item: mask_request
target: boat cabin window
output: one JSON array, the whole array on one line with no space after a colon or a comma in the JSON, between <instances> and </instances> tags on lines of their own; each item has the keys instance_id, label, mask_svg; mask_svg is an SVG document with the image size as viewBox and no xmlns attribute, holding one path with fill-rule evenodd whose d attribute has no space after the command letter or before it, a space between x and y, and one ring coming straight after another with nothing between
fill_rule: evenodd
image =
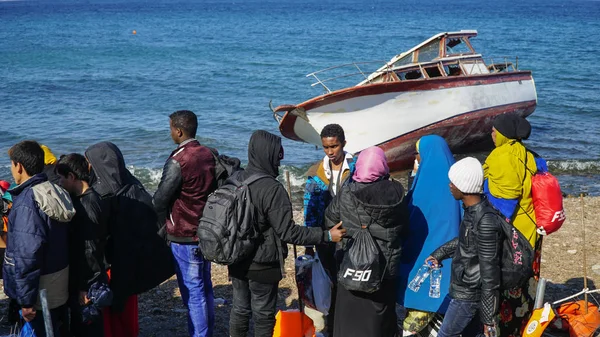
<instances>
[{"instance_id":1,"label":"boat cabin window","mask_svg":"<svg viewBox=\"0 0 600 337\"><path fill-rule=\"evenodd\" d=\"M393 67L396 67L406 65L412 63L413 63L413 53L411 53L407 55L398 60L399 61L394 62Z\"/></svg>"},{"instance_id":2,"label":"boat cabin window","mask_svg":"<svg viewBox=\"0 0 600 337\"><path fill-rule=\"evenodd\" d=\"M446 54L449 55L455 55L459 54L460 55L473 53L469 46L466 42L466 38L462 37L458 37L454 38L446 38Z\"/></svg>"},{"instance_id":3,"label":"boat cabin window","mask_svg":"<svg viewBox=\"0 0 600 337\"><path fill-rule=\"evenodd\" d=\"M397 71L396 74L400 80L412 80L422 78L422 74L420 70L416 69L413 70Z\"/></svg>"},{"instance_id":4,"label":"boat cabin window","mask_svg":"<svg viewBox=\"0 0 600 337\"><path fill-rule=\"evenodd\" d=\"M442 74L438 66L437 65L433 67L429 67L425 68L425 70L429 78L440 77L442 76Z\"/></svg>"},{"instance_id":5,"label":"boat cabin window","mask_svg":"<svg viewBox=\"0 0 600 337\"><path fill-rule=\"evenodd\" d=\"M435 40L419 49L418 60L418 62L428 62L434 60L434 59L439 57L439 40Z\"/></svg>"},{"instance_id":6,"label":"boat cabin window","mask_svg":"<svg viewBox=\"0 0 600 337\"><path fill-rule=\"evenodd\" d=\"M486 65L481 61L476 61L474 62L467 62L463 63L464 70L467 75L482 74L486 74L490 73L490 72Z\"/></svg>"},{"instance_id":7,"label":"boat cabin window","mask_svg":"<svg viewBox=\"0 0 600 337\"><path fill-rule=\"evenodd\" d=\"M462 74L462 70L459 64L447 64L443 66L447 76L459 76Z\"/></svg>"}]
</instances>

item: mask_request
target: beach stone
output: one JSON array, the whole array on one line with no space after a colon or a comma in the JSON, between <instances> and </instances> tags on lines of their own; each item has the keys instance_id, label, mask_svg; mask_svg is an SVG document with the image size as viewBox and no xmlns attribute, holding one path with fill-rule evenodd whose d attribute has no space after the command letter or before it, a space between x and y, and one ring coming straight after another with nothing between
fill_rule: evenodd
<instances>
[{"instance_id":1,"label":"beach stone","mask_svg":"<svg viewBox=\"0 0 600 337\"><path fill-rule=\"evenodd\" d=\"M582 238L577 237L573 240L578 243L579 243L583 241Z\"/></svg>"},{"instance_id":2,"label":"beach stone","mask_svg":"<svg viewBox=\"0 0 600 337\"><path fill-rule=\"evenodd\" d=\"M577 252L577 250L573 249L572 250L568 250L567 253L572 254L576 254Z\"/></svg>"},{"instance_id":3,"label":"beach stone","mask_svg":"<svg viewBox=\"0 0 600 337\"><path fill-rule=\"evenodd\" d=\"M597 264L592 266L592 271L597 274L600 275L600 264Z\"/></svg>"}]
</instances>

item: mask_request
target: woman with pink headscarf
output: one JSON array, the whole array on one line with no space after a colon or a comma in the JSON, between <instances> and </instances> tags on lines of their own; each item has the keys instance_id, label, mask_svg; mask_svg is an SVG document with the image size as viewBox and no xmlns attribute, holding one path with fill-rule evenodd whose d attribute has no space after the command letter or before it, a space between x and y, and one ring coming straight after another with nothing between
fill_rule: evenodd
<instances>
[{"instance_id":1,"label":"woman with pink headscarf","mask_svg":"<svg viewBox=\"0 0 600 337\"><path fill-rule=\"evenodd\" d=\"M355 171L351 183L343 187L326 210L326 225L331 228L341 221L343 226L347 231L346 238L343 242L343 253L348 255L348 250L353 242L353 235L366 227L378 248L382 281L379 290L371 293L347 290L341 283L338 287L334 322L334 336L353 337L375 336L382 337L394 337L398 336L395 308L396 290L396 278L401 252L401 244L408 228L408 211L404 200L404 189L400 183L389 178L389 170L383 150L377 147L371 147L362 151L358 157Z\"/></svg>"}]
</instances>

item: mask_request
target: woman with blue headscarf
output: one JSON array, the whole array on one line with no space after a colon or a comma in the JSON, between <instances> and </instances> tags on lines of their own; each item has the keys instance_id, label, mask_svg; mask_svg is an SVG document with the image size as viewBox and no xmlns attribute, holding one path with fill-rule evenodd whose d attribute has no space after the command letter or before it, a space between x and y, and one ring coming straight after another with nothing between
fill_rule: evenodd
<instances>
[{"instance_id":1,"label":"woman with blue headscarf","mask_svg":"<svg viewBox=\"0 0 600 337\"><path fill-rule=\"evenodd\" d=\"M450 272L451 262L447 262L442 268L442 275L439 298L429 298L429 279L425 282L417 293L407 288L407 284L414 278L422 264L432 251L452 238L457 237L461 218L461 204L450 194L448 172L455 160L446 142L442 137L435 135L429 135L421 138L417 143L417 158L419 165L411 189L407 195L408 205L410 216L409 235L403 245L403 252L401 260L398 297L397 302L407 308L407 314L404 325L405 333L416 333L425 328L435 313L444 314L450 301L447 297L450 281Z\"/></svg>"}]
</instances>

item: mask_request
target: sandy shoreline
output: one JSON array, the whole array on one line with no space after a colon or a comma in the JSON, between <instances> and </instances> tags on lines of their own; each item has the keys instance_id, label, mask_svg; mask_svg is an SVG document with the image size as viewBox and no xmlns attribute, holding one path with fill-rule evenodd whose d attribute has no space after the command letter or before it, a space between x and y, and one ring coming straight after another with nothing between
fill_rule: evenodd
<instances>
[{"instance_id":1,"label":"sandy shoreline","mask_svg":"<svg viewBox=\"0 0 600 337\"><path fill-rule=\"evenodd\" d=\"M587 264L588 287L592 289L596 288L595 281L600 280L600 197L584 197L583 208L579 198L566 198L564 202L567 219L561 230L544 239L541 270L542 276L548 280L545 301L555 300L580 291L583 287L583 273L584 239L582 223L582 209L584 215ZM171 337L187 335L186 312L182 305L175 276L157 288L139 297L140 320L141 336ZM228 323L231 299L231 284L228 279L226 267L212 264L212 280L216 298L225 298L228 303L216 307L215 337L228 336ZM286 261L286 268L288 275L280 284L278 307L283 308L297 308L295 280L293 278L293 253L290 245L290 255ZM3 297L0 301L0 318L4 315L8 300ZM298 223L302 220L302 213L296 210L295 218ZM2 326L0 333L8 332L8 328Z\"/></svg>"}]
</instances>

